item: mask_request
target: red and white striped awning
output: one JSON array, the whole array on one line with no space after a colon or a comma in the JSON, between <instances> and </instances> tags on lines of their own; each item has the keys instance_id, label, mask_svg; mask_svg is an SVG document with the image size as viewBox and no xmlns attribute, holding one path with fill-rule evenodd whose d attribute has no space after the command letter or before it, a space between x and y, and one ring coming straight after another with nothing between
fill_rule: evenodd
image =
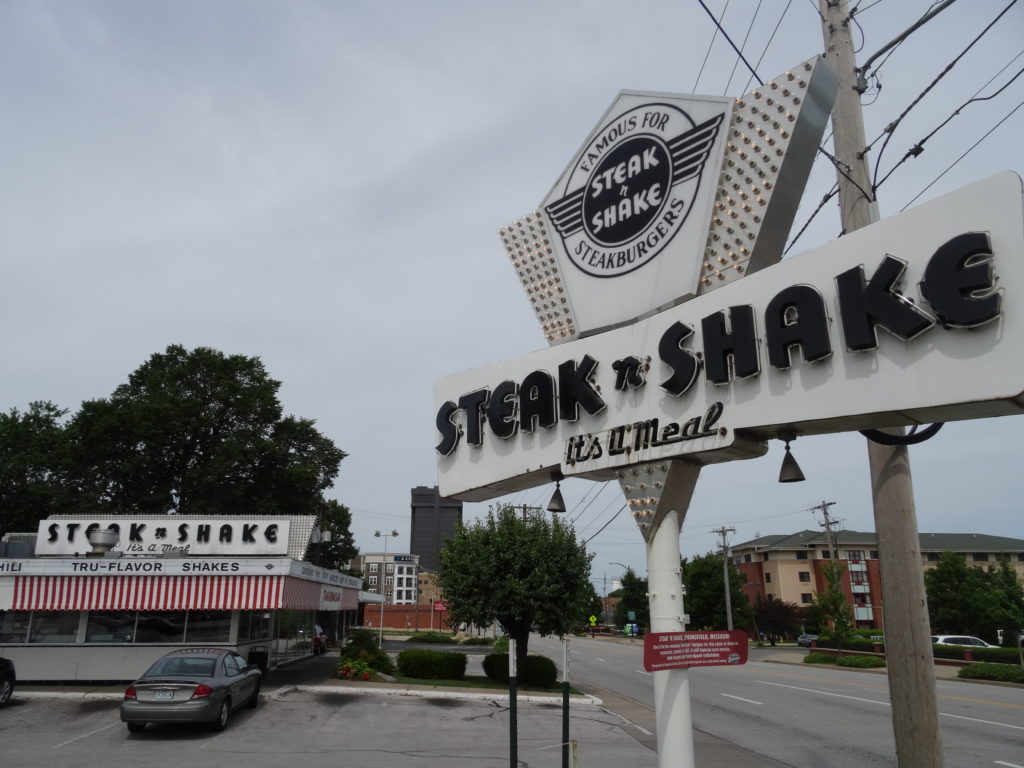
<instances>
[{"instance_id":1,"label":"red and white striped awning","mask_svg":"<svg viewBox=\"0 0 1024 768\"><path fill-rule=\"evenodd\" d=\"M250 610L288 608L317 608L320 591L320 584L276 575L247 575L235 576L213 575L181 576L21 576L15 578L12 605L13 610L230 610L237 609ZM306 584L315 588L316 600L309 606L305 598Z\"/></svg>"}]
</instances>

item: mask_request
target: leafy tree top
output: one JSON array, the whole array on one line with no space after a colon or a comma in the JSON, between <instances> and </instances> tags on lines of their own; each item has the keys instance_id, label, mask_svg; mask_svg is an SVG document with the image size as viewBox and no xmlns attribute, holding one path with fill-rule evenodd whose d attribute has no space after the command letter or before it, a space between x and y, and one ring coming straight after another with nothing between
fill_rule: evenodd
<instances>
[{"instance_id":1,"label":"leafy tree top","mask_svg":"<svg viewBox=\"0 0 1024 768\"><path fill-rule=\"evenodd\" d=\"M451 622L486 626L496 621L508 635L517 640L517 655L524 659L530 630L533 625L543 635L563 635L580 622L590 606L593 590L589 577L592 557L577 539L571 526L556 518L549 520L541 515L520 520L513 509L507 507L498 511L490 510L485 519L460 527L441 552L438 583L448 603Z\"/></svg>"}]
</instances>

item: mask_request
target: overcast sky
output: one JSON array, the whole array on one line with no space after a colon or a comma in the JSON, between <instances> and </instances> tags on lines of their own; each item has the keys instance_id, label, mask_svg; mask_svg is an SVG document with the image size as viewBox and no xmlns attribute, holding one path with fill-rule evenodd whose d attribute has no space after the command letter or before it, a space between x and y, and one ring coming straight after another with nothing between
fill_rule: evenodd
<instances>
[{"instance_id":1,"label":"overcast sky","mask_svg":"<svg viewBox=\"0 0 1024 768\"><path fill-rule=\"evenodd\" d=\"M0 241L4 375L0 407L25 409L32 400L50 400L75 412L83 400L105 397L148 357L174 343L260 357L281 388L285 411L310 419L348 454L331 495L351 508L358 547L380 550L374 530L400 531L388 550L408 548L410 487L436 484L433 383L448 374L541 349L545 343L495 231L537 206L620 89L737 96L750 89L750 76L697 1L563 2L146 1L0 2L0 91L5 95L0 147ZM715 548L714 527L733 526L732 542L819 526L810 508L826 499L847 529L874 530L865 441L856 433L800 439L791 446L808 480L780 486L781 443L760 459L705 468L683 528L683 554L702 554ZM1024 538L1024 474L1019 465L1019 416L947 425L933 440L910 449L920 530L928 532L973 532ZM927 142L925 154L904 164L878 190L882 216L895 215L976 142L982 142L919 198L922 202L1000 170L1022 171L1023 108L981 140L1024 99L1024 76L993 99L974 103ZM864 98L867 135L873 141L1006 5L976 0L955 5L897 49L879 70L882 88ZM901 122L882 158L882 174L969 98L992 94L1020 70L1024 7L1014 7ZM809 0L730 3L722 24L764 81L823 50L817 5ZM620 489L572 479L562 484L577 530L589 542L598 589L629 566L645 574L644 546L626 511ZM856 32L861 62L914 22L931 4L917 0L864 0ZM835 200L824 208L790 253L824 244L840 234ZM802 226L835 179L834 168L819 156L795 226ZM503 500L546 506L551 485ZM486 503L466 506L467 520L486 510ZM707 2L717 17L727 3Z\"/></svg>"}]
</instances>

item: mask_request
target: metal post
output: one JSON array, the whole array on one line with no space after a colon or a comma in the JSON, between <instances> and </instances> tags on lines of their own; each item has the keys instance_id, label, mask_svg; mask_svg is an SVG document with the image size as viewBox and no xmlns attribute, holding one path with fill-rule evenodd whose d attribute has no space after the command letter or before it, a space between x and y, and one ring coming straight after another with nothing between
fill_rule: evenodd
<instances>
[{"instance_id":1,"label":"metal post","mask_svg":"<svg viewBox=\"0 0 1024 768\"><path fill-rule=\"evenodd\" d=\"M938 717L930 631L907 446L884 446L869 440L868 448L877 539L879 548L885 613L892 619L885 621L887 665L898 766L902 767L940 768L944 765ZM836 161L845 170L838 175L842 228L849 233L879 220L865 151L866 141L859 93L856 89L857 72L850 26L851 17L845 0L819 0L827 58L840 77L840 86L832 117Z\"/></svg>"},{"instance_id":2,"label":"metal post","mask_svg":"<svg viewBox=\"0 0 1024 768\"><path fill-rule=\"evenodd\" d=\"M510 741L510 768L518 768L517 741L517 678L516 655L516 640L510 636L509 641L509 687Z\"/></svg>"},{"instance_id":3,"label":"metal post","mask_svg":"<svg viewBox=\"0 0 1024 768\"><path fill-rule=\"evenodd\" d=\"M570 716L569 699L570 686L569 679L569 637L563 637L563 663L562 667L563 671L562 691L563 695L562 730L562 768L569 768L569 720Z\"/></svg>"},{"instance_id":4,"label":"metal post","mask_svg":"<svg viewBox=\"0 0 1024 768\"><path fill-rule=\"evenodd\" d=\"M648 580L651 632L685 631L683 616L685 612L681 579L679 538L682 524L700 472L700 466L675 461L672 466L659 503L659 519L647 540ZM694 768L693 731L688 675L688 669L671 669L653 673L654 680L659 768ZM668 510L662 518L661 510Z\"/></svg>"},{"instance_id":5,"label":"metal post","mask_svg":"<svg viewBox=\"0 0 1024 768\"><path fill-rule=\"evenodd\" d=\"M727 630L733 631L733 621L731 603L731 582L729 574L728 555L728 547L726 537L729 532L736 532L734 528L723 527L716 529L712 531L721 535L722 540L723 573L725 596L725 603L727 623Z\"/></svg>"}]
</instances>

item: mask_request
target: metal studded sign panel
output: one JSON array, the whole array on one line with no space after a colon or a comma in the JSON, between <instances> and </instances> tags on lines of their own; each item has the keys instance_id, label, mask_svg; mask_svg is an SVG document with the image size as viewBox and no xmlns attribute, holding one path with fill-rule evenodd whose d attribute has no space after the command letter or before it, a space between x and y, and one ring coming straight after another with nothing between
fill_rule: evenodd
<instances>
[{"instance_id":1,"label":"metal studded sign panel","mask_svg":"<svg viewBox=\"0 0 1024 768\"><path fill-rule=\"evenodd\" d=\"M449 376L434 386L440 494L475 502L550 481L553 471L605 480L630 464L684 456L700 464L761 455L767 439L789 432L800 435L1010 414L1024 411L1024 308L1024 211L1020 178L1006 172L977 183L632 324L501 363Z\"/></svg>"}]
</instances>

